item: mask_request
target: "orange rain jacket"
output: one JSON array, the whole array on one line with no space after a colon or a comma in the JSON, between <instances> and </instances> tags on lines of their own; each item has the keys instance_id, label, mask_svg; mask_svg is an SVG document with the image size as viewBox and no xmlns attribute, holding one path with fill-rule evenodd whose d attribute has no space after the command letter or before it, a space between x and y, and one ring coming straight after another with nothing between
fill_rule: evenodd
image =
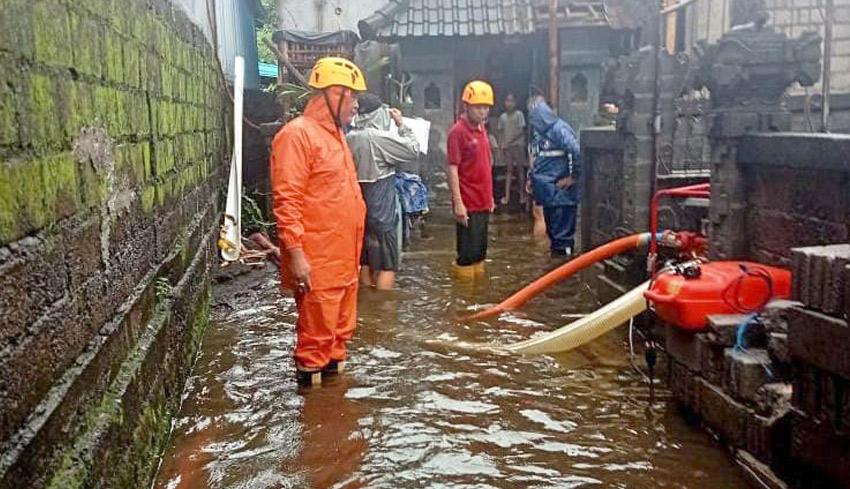
<instances>
[{"instance_id":1,"label":"orange rain jacket","mask_svg":"<svg viewBox=\"0 0 850 489\"><path fill-rule=\"evenodd\" d=\"M273 140L271 173L274 209L282 249L302 248L311 266L311 278L313 289L320 290L347 286L357 282L366 210L357 178L355 166L344 135L335 122L322 95L310 99L303 115L286 124ZM285 287L296 290L295 281L284 256L284 262L281 268L281 280ZM340 95L333 90L329 95L331 106L336 107Z\"/></svg>"}]
</instances>

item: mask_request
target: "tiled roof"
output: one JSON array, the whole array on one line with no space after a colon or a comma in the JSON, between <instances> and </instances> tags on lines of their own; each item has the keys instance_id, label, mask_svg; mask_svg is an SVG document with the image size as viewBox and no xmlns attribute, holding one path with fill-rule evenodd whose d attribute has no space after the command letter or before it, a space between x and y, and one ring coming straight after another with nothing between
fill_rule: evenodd
<instances>
[{"instance_id":1,"label":"tiled roof","mask_svg":"<svg viewBox=\"0 0 850 489\"><path fill-rule=\"evenodd\" d=\"M549 0L390 0L371 16L360 21L358 28L363 39L383 39L388 40L410 37L509 35L531 34L537 29L546 29L549 18ZM558 23L560 27L597 26L610 26L616 29L632 29L639 27L642 14L648 11L640 0L559 0Z\"/></svg>"},{"instance_id":2,"label":"tiled roof","mask_svg":"<svg viewBox=\"0 0 850 489\"><path fill-rule=\"evenodd\" d=\"M533 0L391 0L374 14L360 22L358 26L364 39L381 38L455 36L511 35L531 34L535 31Z\"/></svg>"}]
</instances>

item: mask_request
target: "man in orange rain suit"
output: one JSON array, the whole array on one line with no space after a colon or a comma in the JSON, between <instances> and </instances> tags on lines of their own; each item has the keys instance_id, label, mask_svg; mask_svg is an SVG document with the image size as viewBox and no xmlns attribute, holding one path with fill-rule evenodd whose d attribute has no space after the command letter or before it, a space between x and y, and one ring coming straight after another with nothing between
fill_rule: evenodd
<instances>
[{"instance_id":1,"label":"man in orange rain suit","mask_svg":"<svg viewBox=\"0 0 850 489\"><path fill-rule=\"evenodd\" d=\"M319 383L323 374L341 373L346 355L346 344L352 336L356 325L357 290L366 211L353 160L342 129L349 124L356 109L356 94L366 90L365 80L360 69L348 59L329 57L318 60L310 76L309 86L316 91L301 116L286 124L272 142L271 174L275 216L283 255L281 277L283 286L294 291L298 311L296 348L294 353L298 381L303 384Z\"/></svg>"}]
</instances>

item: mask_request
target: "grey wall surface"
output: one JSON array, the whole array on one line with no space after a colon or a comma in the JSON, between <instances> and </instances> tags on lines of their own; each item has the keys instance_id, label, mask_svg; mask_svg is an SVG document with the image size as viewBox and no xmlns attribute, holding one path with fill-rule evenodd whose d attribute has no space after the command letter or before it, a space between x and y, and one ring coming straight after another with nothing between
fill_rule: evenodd
<instances>
[{"instance_id":1,"label":"grey wall surface","mask_svg":"<svg viewBox=\"0 0 850 489\"><path fill-rule=\"evenodd\" d=\"M250 89L260 89L260 81L258 67L258 57L256 32L254 23L255 17L251 2L243 0L215 0L216 14L215 18L218 41L218 55L227 78L233 81L235 72L234 68L235 56L241 56L245 58L245 88Z\"/></svg>"},{"instance_id":2,"label":"grey wall surface","mask_svg":"<svg viewBox=\"0 0 850 489\"><path fill-rule=\"evenodd\" d=\"M278 7L279 28L299 30L328 32L340 30L350 30L358 33L357 23L362 19L372 14L387 2L387 0L279 0ZM340 15L336 13L336 8L340 8Z\"/></svg>"},{"instance_id":3,"label":"grey wall surface","mask_svg":"<svg viewBox=\"0 0 850 489\"><path fill-rule=\"evenodd\" d=\"M214 262L220 192L230 153L227 130L229 106L213 51L202 32L170 1L123 0L51 1L1 0L0 17L0 488L147 488L179 403L182 388L207 322L211 268Z\"/></svg>"}]
</instances>

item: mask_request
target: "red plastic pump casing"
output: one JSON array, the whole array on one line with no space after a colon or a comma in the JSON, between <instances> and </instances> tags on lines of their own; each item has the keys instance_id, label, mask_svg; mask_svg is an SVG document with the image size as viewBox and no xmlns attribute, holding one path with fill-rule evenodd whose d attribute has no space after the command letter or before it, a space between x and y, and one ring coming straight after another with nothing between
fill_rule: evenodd
<instances>
[{"instance_id":1,"label":"red plastic pump casing","mask_svg":"<svg viewBox=\"0 0 850 489\"><path fill-rule=\"evenodd\" d=\"M707 316L721 314L743 314L756 312L772 299L788 299L791 294L791 271L750 262L727 262L719 261L696 265L698 272L693 267L690 274L677 271L662 272L654 281L651 287L644 294L657 315L669 323L682 329L696 331L704 329L707 325Z\"/></svg>"}]
</instances>

